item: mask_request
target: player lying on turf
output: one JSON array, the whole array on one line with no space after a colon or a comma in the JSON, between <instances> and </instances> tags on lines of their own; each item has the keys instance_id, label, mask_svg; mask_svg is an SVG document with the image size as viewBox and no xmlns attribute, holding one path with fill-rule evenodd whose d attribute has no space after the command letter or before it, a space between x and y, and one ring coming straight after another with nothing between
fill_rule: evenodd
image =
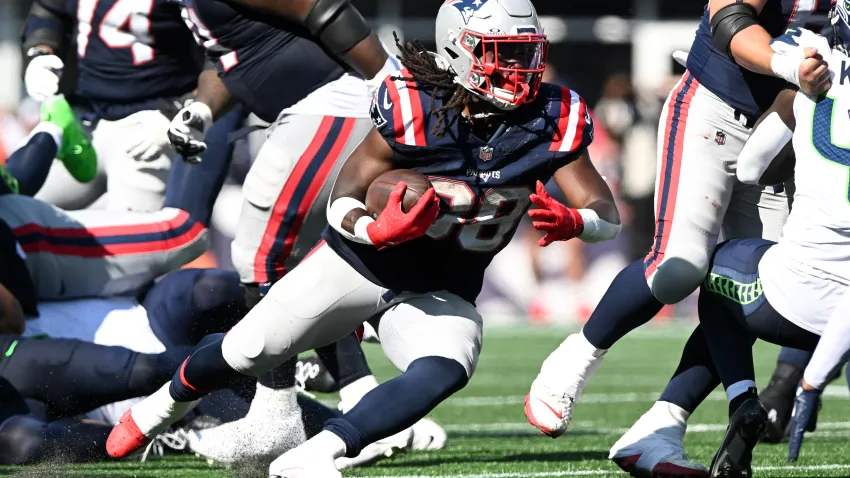
<instances>
[{"instance_id":1,"label":"player lying on turf","mask_svg":"<svg viewBox=\"0 0 850 478\"><path fill-rule=\"evenodd\" d=\"M812 96L792 90L782 91L742 152L738 176L742 181L772 183L791 174L783 149L792 144L796 159L793 169L796 186L794 207L778 243L755 239L729 241L717 247L713 258L711 271L702 287L699 300L700 326L690 339L680 366L720 376L729 400L730 426L711 467L711 476L750 476L751 451L766 430L768 417L756 394L751 348L753 339L763 339L780 345L813 351L822 334L826 339L819 353L828 358L819 375L823 376L844 355L848 309L848 278L847 231L850 225L846 168L850 162L850 154L844 145L850 144L850 120L845 113L850 107L846 81L841 81L842 73L850 64L846 53L850 40L850 26L847 13L850 2L842 0L831 13L836 33L832 49L826 39L805 30L793 30L773 42L777 49L817 48L828 62L835 81L826 96ZM708 392L692 389L684 391L701 401ZM792 440L791 458L796 458L795 445ZM823 379L812 378L817 387Z\"/></svg>"},{"instance_id":2,"label":"player lying on turf","mask_svg":"<svg viewBox=\"0 0 850 478\"><path fill-rule=\"evenodd\" d=\"M217 269L187 269L166 274L138 300L127 297L45 302L39 305L41 315L28 321L25 337L0 335L0 380L26 398L36 400L44 408L27 414L16 412L9 422L0 422L0 444L0 464L29 463L51 458L50 451L62 450L67 460L106 459L105 443L112 426L127 409L141 397L153 392L175 369L207 334L225 332L247 312L245 296L236 273ZM197 412L227 422L244 417L254 393L253 381L247 378L232 390L220 393ZM325 419L337 416L334 412L300 397L301 411L293 401L288 409L277 410L293 429L303 428L309 436L318 432ZM227 462L226 450L214 427L184 435L189 450L218 461ZM303 433L292 433L293 446L305 440ZM260 396L267 393L260 384L256 393ZM84 418L97 423L80 423L77 418ZM302 409L306 424L300 425Z\"/></svg>"},{"instance_id":3,"label":"player lying on turf","mask_svg":"<svg viewBox=\"0 0 850 478\"><path fill-rule=\"evenodd\" d=\"M540 245L576 237L589 241L607 240L619 233L619 218L611 193L586 154L593 132L583 99L569 89L541 83L548 44L532 4L526 0L508 2L488 1L443 3L437 15L437 53L428 53L417 43L404 45L401 60L406 69L385 79L372 103L374 129L342 167L331 197L325 240L310 256L272 287L269 293L224 339L197 350L166 385L125 414L110 436L108 452L122 457L145 445L155 435L193 408L209 390L221 388L244 375L258 375L300 352L338 340L366 320L373 320L385 353L403 373L371 391L342 418L329 421L322 433L272 463L271 476L339 477L334 458L356 455L366 445L410 426L467 383L475 368L481 345L481 318L474 306L487 264L512 236L521 217L533 202L539 208L529 212L537 228L547 233ZM574 209L550 199L541 185L553 176Z\"/></svg>"}]
</instances>

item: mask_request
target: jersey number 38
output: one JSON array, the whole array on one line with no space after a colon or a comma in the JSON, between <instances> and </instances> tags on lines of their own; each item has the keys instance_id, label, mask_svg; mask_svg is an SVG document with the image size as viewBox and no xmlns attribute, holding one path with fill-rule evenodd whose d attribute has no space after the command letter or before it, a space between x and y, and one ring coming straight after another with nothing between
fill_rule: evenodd
<instances>
[{"instance_id":1,"label":"jersey number 38","mask_svg":"<svg viewBox=\"0 0 850 478\"><path fill-rule=\"evenodd\" d=\"M465 182L433 177L429 177L430 181L443 202L449 205L449 211L442 213L427 232L428 236L436 240L449 239L454 235L461 247L465 250L477 252L490 252L500 248L513 232L522 216L530 204L529 195L531 191L523 187L494 187L479 195Z\"/></svg>"}]
</instances>

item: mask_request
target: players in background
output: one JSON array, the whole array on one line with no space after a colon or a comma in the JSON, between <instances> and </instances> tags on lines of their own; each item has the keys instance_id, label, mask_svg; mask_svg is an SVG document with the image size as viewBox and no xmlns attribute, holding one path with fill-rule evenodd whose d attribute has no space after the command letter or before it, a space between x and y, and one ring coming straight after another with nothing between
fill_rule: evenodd
<instances>
[{"instance_id":1,"label":"players in background","mask_svg":"<svg viewBox=\"0 0 850 478\"><path fill-rule=\"evenodd\" d=\"M98 154L99 163L96 172L89 163L82 167L69 165L74 181L61 168L52 168L39 198L67 209L80 209L89 206L107 190L114 191L107 196L107 208L114 210L155 211L164 206L167 175L176 153L169 147L166 131L171 119L182 105L182 100L196 87L203 60L202 53L181 19L179 6L167 0L138 1L134 0L36 0L32 6L23 37L26 88L29 95L41 102L57 94L64 67L63 57L71 62L76 57L77 77L63 82L76 87L66 93L77 114L90 130L92 143ZM216 154L227 156L226 139L227 131L220 131L223 145ZM88 185L77 182L94 178Z\"/></svg>"},{"instance_id":2,"label":"players in background","mask_svg":"<svg viewBox=\"0 0 850 478\"><path fill-rule=\"evenodd\" d=\"M613 238L619 231L619 217L610 191L592 164L586 150L594 135L584 101L574 91L541 82L548 46L532 3L476 0L444 3L437 14L437 53L426 52L418 42L403 46L402 63L406 68L384 80L373 101L371 115L375 127L343 166L331 196L324 244L274 285L260 303L221 341L198 350L177 372L174 380L133 408L114 429L107 447L113 456L123 456L144 445L151 437L192 408L207 391L221 387L246 374L257 375L305 350L340 338L364 321L372 318L385 352L403 373L373 390L340 419L330 421L322 433L272 463L271 476L340 477L334 459L358 454L363 446L411 426L452 393L463 388L476 368L482 337L482 320L474 306L487 264L511 238L522 215L533 202L540 208L529 212L536 228L546 232L539 244L578 237L589 242ZM396 184L383 211L374 220L364 205L368 188L383 173L408 167L430 177L433 188L424 187L417 204L406 213L400 208L406 185ZM541 184L553 176L575 210L550 199ZM440 216L438 194L452 199ZM424 183L424 178L408 170L407 177Z\"/></svg>"},{"instance_id":3,"label":"players in background","mask_svg":"<svg viewBox=\"0 0 850 478\"><path fill-rule=\"evenodd\" d=\"M705 278L721 229L726 238L759 237L777 240L789 209L787 196L778 188L766 188L737 181L734 173L736 160L759 115L768 108L782 87L789 82L810 93L824 92L830 85L829 71L822 57L813 50L796 50L787 54L775 53L770 45L771 38L782 34L789 25L813 20L813 13L827 10L828 2L786 2L779 0L709 0L687 60L687 71L669 96L659 123L659 147L656 187L656 240L646 257L631 264L617 276L581 332L570 336L543 364L527 398L525 411L530 422L554 438L566 432L576 402L589 378L598 369L607 350L627 333L652 319L665 304L675 304L692 293ZM705 467L688 459L682 444L687 419L701 396L689 396L683 391L699 389L707 394L718 384L711 374L683 362L659 402L611 449L611 458L625 469L649 474L669 472L704 477ZM704 347L699 331L686 347Z\"/></svg>"},{"instance_id":4,"label":"players in background","mask_svg":"<svg viewBox=\"0 0 850 478\"><path fill-rule=\"evenodd\" d=\"M816 47L828 62L835 81L825 95L813 95L791 88L782 91L765 115L742 152L737 176L748 183L776 184L793 174L797 187L793 209L778 243L755 239L730 241L719 246L714 255L711 272L701 291L699 307L701 326L708 350L683 359L710 368L713 361L729 399L730 426L711 467L711 476L750 476L751 451L768 425L768 413L761 405L756 392L752 356L752 338L816 352L802 380L797 412L800 416L789 446L789 461L796 461L807 419L816 408L818 395L830 371L844 359L848 349L848 312L850 308L847 231L850 226L847 168L850 163L850 140L849 97L842 73L850 64L850 0L840 0L830 14L835 31L831 46L825 38L803 29L794 29L774 40L774 49L789 54ZM786 152L793 146L793 160Z\"/></svg>"}]
</instances>

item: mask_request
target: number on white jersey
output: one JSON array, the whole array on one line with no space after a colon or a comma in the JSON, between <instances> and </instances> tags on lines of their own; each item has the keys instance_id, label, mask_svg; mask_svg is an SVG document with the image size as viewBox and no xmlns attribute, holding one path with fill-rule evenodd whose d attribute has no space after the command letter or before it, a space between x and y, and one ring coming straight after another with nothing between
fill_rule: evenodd
<instances>
[{"instance_id":1,"label":"number on white jersey","mask_svg":"<svg viewBox=\"0 0 850 478\"><path fill-rule=\"evenodd\" d=\"M850 145L837 145L833 129L833 120L835 115L842 112L836 110L834 98L827 96L820 98L815 106L811 129L812 133L812 146L824 159L844 166L850 168ZM848 178L848 185L847 198L849 204L850 202L850 178ZM850 174L850 169L848 169L848 174Z\"/></svg>"},{"instance_id":2,"label":"number on white jersey","mask_svg":"<svg viewBox=\"0 0 850 478\"><path fill-rule=\"evenodd\" d=\"M150 34L151 22L149 18L154 4L154 0L117 0L105 15L97 26L97 33L106 46L113 49L120 49L129 48L133 58L134 65L140 65L149 62L154 59L155 52L152 46L153 40ZM97 5L99 0L79 0L78 7L78 31L77 40L79 57L85 58L90 38L94 28L92 23Z\"/></svg>"},{"instance_id":3,"label":"number on white jersey","mask_svg":"<svg viewBox=\"0 0 850 478\"><path fill-rule=\"evenodd\" d=\"M456 234L458 242L464 250L479 252L492 251L503 245L507 235L513 230L530 204L530 189L511 187L498 187L488 190L479 198L465 182L431 177L430 180L437 193L450 207L449 211L441 214L426 234L433 239L444 239ZM476 216L468 217L476 210Z\"/></svg>"}]
</instances>

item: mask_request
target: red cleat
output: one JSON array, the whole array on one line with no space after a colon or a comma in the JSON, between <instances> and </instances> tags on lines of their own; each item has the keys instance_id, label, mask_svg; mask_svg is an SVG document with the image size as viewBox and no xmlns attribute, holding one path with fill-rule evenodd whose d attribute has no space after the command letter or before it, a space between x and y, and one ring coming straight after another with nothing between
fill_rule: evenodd
<instances>
[{"instance_id":1,"label":"red cleat","mask_svg":"<svg viewBox=\"0 0 850 478\"><path fill-rule=\"evenodd\" d=\"M127 410L114 427L107 440L106 447L107 453L114 458L124 458L141 449L151 442L151 439L145 436L136 424L131 414L131 410Z\"/></svg>"}]
</instances>

